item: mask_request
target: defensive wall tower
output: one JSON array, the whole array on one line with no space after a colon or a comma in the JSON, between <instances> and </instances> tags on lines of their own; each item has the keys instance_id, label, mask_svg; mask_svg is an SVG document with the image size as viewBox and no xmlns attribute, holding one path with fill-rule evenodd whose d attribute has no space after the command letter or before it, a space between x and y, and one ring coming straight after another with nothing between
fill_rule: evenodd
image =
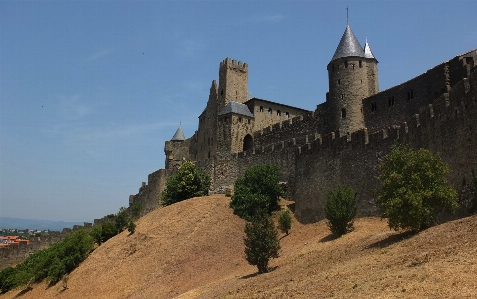
<instances>
[{"instance_id":1,"label":"defensive wall tower","mask_svg":"<svg viewBox=\"0 0 477 299\"><path fill-rule=\"evenodd\" d=\"M219 97L218 113L220 113L230 100L234 101L238 103L243 103L247 101L248 68L247 63L238 62L229 58L227 58L220 63L219 72L219 76L218 99Z\"/></svg>"},{"instance_id":2,"label":"defensive wall tower","mask_svg":"<svg viewBox=\"0 0 477 299\"><path fill-rule=\"evenodd\" d=\"M378 92L378 78L377 61L372 53L367 40L363 49L348 24L331 61L327 67L329 79L329 91L326 98L329 106L329 119L331 132L339 130L341 134L349 134L365 127L362 100Z\"/></svg>"}]
</instances>

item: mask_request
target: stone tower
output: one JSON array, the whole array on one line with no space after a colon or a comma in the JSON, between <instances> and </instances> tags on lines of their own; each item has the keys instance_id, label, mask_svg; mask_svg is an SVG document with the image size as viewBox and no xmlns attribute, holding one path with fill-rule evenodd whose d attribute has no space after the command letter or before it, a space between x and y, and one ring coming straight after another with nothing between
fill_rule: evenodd
<instances>
[{"instance_id":1,"label":"stone tower","mask_svg":"<svg viewBox=\"0 0 477 299\"><path fill-rule=\"evenodd\" d=\"M246 102L247 98L248 70L248 66L246 63L238 62L229 58L227 58L220 63L219 72L219 80L218 95L219 99L218 112L222 111L223 108L227 105L230 100L234 101L238 103L242 103Z\"/></svg>"},{"instance_id":2,"label":"stone tower","mask_svg":"<svg viewBox=\"0 0 477 299\"><path fill-rule=\"evenodd\" d=\"M362 103L363 99L375 94L378 92L378 80L377 61L372 53L367 40L363 49L348 24L331 61L327 67L329 79L329 91L327 95L327 101L329 105L329 124L332 131L339 131L341 135L350 133L365 127Z\"/></svg>"}]
</instances>

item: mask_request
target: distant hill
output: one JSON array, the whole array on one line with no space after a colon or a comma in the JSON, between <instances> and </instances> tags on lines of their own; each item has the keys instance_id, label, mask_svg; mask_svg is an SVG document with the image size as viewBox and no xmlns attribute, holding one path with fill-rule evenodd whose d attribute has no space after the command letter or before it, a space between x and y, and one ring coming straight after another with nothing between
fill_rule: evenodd
<instances>
[{"instance_id":1,"label":"distant hill","mask_svg":"<svg viewBox=\"0 0 477 299\"><path fill-rule=\"evenodd\" d=\"M83 222L75 222L53 221L48 220L26 219L6 217L0 217L0 229L30 229L47 230L60 231L64 228L71 228L75 225L83 225Z\"/></svg>"}]
</instances>

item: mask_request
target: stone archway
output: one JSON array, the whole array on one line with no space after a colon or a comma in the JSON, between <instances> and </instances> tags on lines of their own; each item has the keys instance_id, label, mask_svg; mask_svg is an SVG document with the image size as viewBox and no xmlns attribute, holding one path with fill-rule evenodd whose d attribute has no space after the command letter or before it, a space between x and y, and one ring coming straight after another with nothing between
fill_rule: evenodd
<instances>
[{"instance_id":1,"label":"stone archway","mask_svg":"<svg viewBox=\"0 0 477 299\"><path fill-rule=\"evenodd\" d=\"M248 134L244 137L243 144L243 151L245 151L253 148L253 137L249 134Z\"/></svg>"}]
</instances>

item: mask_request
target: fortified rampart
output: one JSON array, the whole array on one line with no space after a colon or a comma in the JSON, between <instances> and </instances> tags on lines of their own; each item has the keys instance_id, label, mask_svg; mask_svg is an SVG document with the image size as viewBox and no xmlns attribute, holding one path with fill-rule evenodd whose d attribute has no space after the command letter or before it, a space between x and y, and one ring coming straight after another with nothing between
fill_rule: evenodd
<instances>
[{"instance_id":1,"label":"fortified rampart","mask_svg":"<svg viewBox=\"0 0 477 299\"><path fill-rule=\"evenodd\" d=\"M475 116L477 112L477 70L475 67L469 78L464 78L451 89L449 93L445 93L432 105L426 106L421 112L400 125L387 127L370 134L365 130L361 130L350 135L336 138L331 134L326 135L322 138L302 147L298 151L294 181L291 185L292 198L296 199L295 214L301 221L310 222L323 219L323 209L327 192L339 184L349 184L359 192L361 200L361 214L372 213L377 210L374 205L375 192L379 187L377 176L376 166L389 151L392 144L396 142L408 144L415 148L426 148L435 153L439 153L444 161L450 167L451 171L448 176L450 183L458 190L462 189L462 183L464 179L470 180L472 169L477 170L477 122Z\"/></svg>"},{"instance_id":2,"label":"fortified rampart","mask_svg":"<svg viewBox=\"0 0 477 299\"><path fill-rule=\"evenodd\" d=\"M477 50L472 50L447 61L408 81L378 93L377 62L367 43L363 51L348 25L332 61L328 65L330 90L324 103L318 105L314 112L256 98L245 101L248 66L226 58L220 65L219 72L220 81L218 85L213 80L206 108L199 116L199 128L191 138L165 142L166 168L149 175L148 184L144 183L138 194L130 196L130 205L139 202L143 205L143 215L159 206L159 194L165 187L166 180L188 158L211 176L211 192L224 192L250 167L263 164L277 164L280 168L280 180L288 183L288 197L295 202L295 213L299 220L307 222L323 219L323 205L328 191L340 184L349 184L360 193L361 216L376 213L375 194L378 186L376 166L389 151L393 142L405 143L415 148L425 148L440 154L452 170L448 179L460 191L465 177L469 181L472 169L477 169L476 132L477 127L475 98L477 93Z\"/></svg>"}]
</instances>

